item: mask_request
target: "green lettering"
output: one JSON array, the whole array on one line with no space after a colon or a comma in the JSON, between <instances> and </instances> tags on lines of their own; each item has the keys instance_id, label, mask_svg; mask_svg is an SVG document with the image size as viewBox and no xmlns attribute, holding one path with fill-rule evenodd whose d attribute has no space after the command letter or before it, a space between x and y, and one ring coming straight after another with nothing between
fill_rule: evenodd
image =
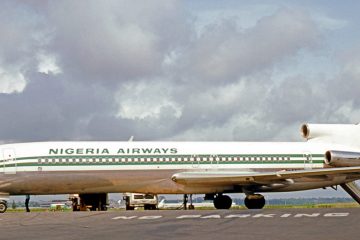
<instances>
[{"instance_id":1,"label":"green lettering","mask_svg":"<svg viewBox=\"0 0 360 240\"><path fill-rule=\"evenodd\" d=\"M143 153L151 153L152 151L152 149L150 148L144 148L146 149L142 149Z\"/></svg>"},{"instance_id":2,"label":"green lettering","mask_svg":"<svg viewBox=\"0 0 360 240\"><path fill-rule=\"evenodd\" d=\"M58 149L49 149L49 154L58 154Z\"/></svg>"},{"instance_id":3,"label":"green lettering","mask_svg":"<svg viewBox=\"0 0 360 240\"><path fill-rule=\"evenodd\" d=\"M76 154L83 154L83 149L76 149Z\"/></svg>"},{"instance_id":4,"label":"green lettering","mask_svg":"<svg viewBox=\"0 0 360 240\"><path fill-rule=\"evenodd\" d=\"M86 150L86 154L94 154L94 149L90 148L87 148Z\"/></svg>"},{"instance_id":5,"label":"green lettering","mask_svg":"<svg viewBox=\"0 0 360 240\"><path fill-rule=\"evenodd\" d=\"M74 149L70 148L69 148L65 150L65 153L68 154L73 154L74 153Z\"/></svg>"}]
</instances>

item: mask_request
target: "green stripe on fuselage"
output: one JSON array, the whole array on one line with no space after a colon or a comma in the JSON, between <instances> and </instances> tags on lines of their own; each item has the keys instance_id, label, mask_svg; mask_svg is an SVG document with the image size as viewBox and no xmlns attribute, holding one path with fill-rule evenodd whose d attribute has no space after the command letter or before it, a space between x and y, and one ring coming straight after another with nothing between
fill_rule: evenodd
<instances>
[{"instance_id":1,"label":"green stripe on fuselage","mask_svg":"<svg viewBox=\"0 0 360 240\"><path fill-rule=\"evenodd\" d=\"M191 155L68 155L46 156L29 157L17 158L17 166L20 167L45 166L105 166L138 165L174 165L196 164L207 165L214 164L271 164L299 164L310 163L303 154L248 154L244 155L232 154L221 155L197 154ZM242 160L222 160L222 158L230 158L228 157L247 158L290 158L290 160L285 159L271 160L267 159L259 160L248 160L250 159ZM80 161L68 162L38 162L39 159L49 161L63 159L84 159L86 160L93 159L93 162ZM324 154L313 154L311 163L315 164L319 164L323 163ZM18 161L30 160L34 160L35 158L37 162L20 162ZM5 165L5 167L14 167L14 162ZM187 158L187 161L179 161L178 158ZM221 158L218 161L214 159L211 162L209 158ZM132 159L132 161L122 161L120 159ZM202 158L204 157L208 159L204 161L203 159L198 160L195 158ZM291 160L291 158L304 158L302 159ZM160 157L164 160L159 161ZM106 162L102 161L106 158ZM114 159L118 159L118 161L114 161ZM138 161L134 161L134 159L138 159ZM151 161L147 161L147 159L151 159ZM157 158L157 162L153 160ZM177 160L172 161L173 158ZM145 159L142 162L141 159ZM170 159L167 161L164 159ZM193 158L193 160L189 159Z\"/></svg>"}]
</instances>

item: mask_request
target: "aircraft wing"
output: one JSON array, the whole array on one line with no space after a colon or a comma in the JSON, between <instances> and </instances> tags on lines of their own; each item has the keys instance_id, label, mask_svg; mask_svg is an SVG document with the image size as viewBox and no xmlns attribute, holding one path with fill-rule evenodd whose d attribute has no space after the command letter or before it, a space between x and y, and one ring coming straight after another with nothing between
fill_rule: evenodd
<instances>
[{"instance_id":1,"label":"aircraft wing","mask_svg":"<svg viewBox=\"0 0 360 240\"><path fill-rule=\"evenodd\" d=\"M293 179L307 177L318 178L322 177L325 178L329 176L352 174L359 174L360 179L360 167L342 167L340 168L324 168L320 169L298 170L287 171L267 172L261 172L225 171L183 172L177 173L172 176L172 180L180 184L187 185L229 185L252 184L261 184L288 179Z\"/></svg>"}]
</instances>

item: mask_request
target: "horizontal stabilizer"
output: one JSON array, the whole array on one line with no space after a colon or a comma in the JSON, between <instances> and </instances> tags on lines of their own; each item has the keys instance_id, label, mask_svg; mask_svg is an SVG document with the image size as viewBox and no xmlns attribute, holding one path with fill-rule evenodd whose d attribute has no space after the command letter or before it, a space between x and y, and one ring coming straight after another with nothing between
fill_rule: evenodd
<instances>
[{"instance_id":1,"label":"horizontal stabilizer","mask_svg":"<svg viewBox=\"0 0 360 240\"><path fill-rule=\"evenodd\" d=\"M340 185L354 200L360 204L360 187L355 182L345 183Z\"/></svg>"}]
</instances>

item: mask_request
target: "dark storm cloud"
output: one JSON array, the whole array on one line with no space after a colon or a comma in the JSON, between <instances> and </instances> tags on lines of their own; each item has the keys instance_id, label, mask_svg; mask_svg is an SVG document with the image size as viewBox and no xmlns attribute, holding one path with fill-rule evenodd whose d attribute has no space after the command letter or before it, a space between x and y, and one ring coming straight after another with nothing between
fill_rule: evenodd
<instances>
[{"instance_id":1,"label":"dark storm cloud","mask_svg":"<svg viewBox=\"0 0 360 240\"><path fill-rule=\"evenodd\" d=\"M15 88L3 90L0 95L0 141L17 141L74 139L125 140L132 135L139 140L170 139L194 140L267 139L285 135L298 122L316 119L325 120L334 109L327 103L326 94L317 92L319 85L296 75L280 81L272 79L275 68L298 56L299 52L317 47L321 38L317 23L303 10L283 8L260 19L253 27L243 29L233 16L205 26L197 26L196 18L181 1L164 1L151 2L135 1L51 1L47 2L29 1L11 1L2 3L0 20L0 28L2 35L0 42L0 80L13 85L17 76L23 76L26 86L16 92ZM39 73L39 63L50 67L46 73ZM9 80L1 75L1 71L6 71ZM54 63L60 70L55 72ZM284 125L292 127L284 130Z\"/></svg>"},{"instance_id":2,"label":"dark storm cloud","mask_svg":"<svg viewBox=\"0 0 360 240\"><path fill-rule=\"evenodd\" d=\"M53 77L38 73L29 77L31 79L23 93L5 94L0 94L0 108L5 110L0 116L0 121L2 124L1 135L2 139L13 140L17 140L21 139L26 141L35 140L47 140L52 139L56 140L83 137L87 137L82 134L84 128L81 123L86 123L88 116L89 118L96 108L97 114L109 112L109 106L111 106L112 100L95 92L94 88L67 82L61 78Z\"/></svg>"},{"instance_id":3,"label":"dark storm cloud","mask_svg":"<svg viewBox=\"0 0 360 240\"><path fill-rule=\"evenodd\" d=\"M189 34L186 17L179 4L173 1L159 1L155 3L145 3L141 1L107 1L103 2L97 1L56 1L50 3L48 9L49 19L55 30L54 37L50 45L50 50L59 53L64 71L77 77L79 81L91 82L108 87L114 87L121 82L156 76L162 73L162 62L166 54L185 40Z\"/></svg>"}]
</instances>

